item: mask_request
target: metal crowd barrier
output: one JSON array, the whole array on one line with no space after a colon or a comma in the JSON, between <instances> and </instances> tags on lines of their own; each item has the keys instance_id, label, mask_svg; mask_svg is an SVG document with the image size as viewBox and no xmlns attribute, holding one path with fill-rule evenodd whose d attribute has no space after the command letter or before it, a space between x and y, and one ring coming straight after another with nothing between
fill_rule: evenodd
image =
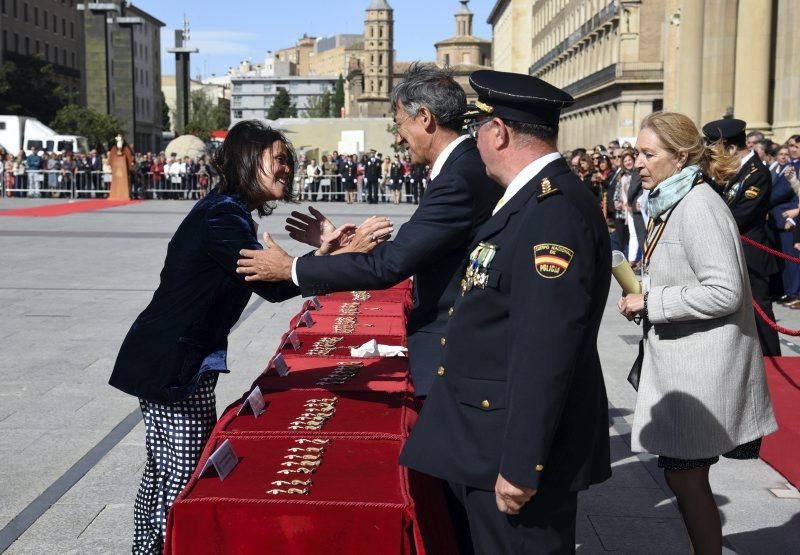
<instances>
[{"instance_id":1,"label":"metal crowd barrier","mask_svg":"<svg viewBox=\"0 0 800 555\"><path fill-rule=\"evenodd\" d=\"M345 183L346 179L338 174L324 174L310 179L303 173L295 175L295 190L299 200L322 201L329 201L336 202L345 200ZM381 178L378 183L378 202L391 202L390 182L388 178ZM367 202L367 195L365 180L356 181L356 202ZM401 197L404 202L413 202L414 195L409 183L404 180ZM424 184L418 191L417 199L421 198L424 188Z\"/></svg>"},{"instance_id":2,"label":"metal crowd barrier","mask_svg":"<svg viewBox=\"0 0 800 555\"><path fill-rule=\"evenodd\" d=\"M65 172L57 170L28 170L18 176L0 169L0 198L65 198L74 199L107 197L111 183L111 172L86 171ZM216 185L217 177L194 174L175 175L149 172L145 174L133 172L131 176L131 194L133 198L146 199L196 199ZM296 174L294 182L294 190L299 200L339 202L345 202L345 179L337 174L324 174L309 180L304 174ZM388 179L381 179L378 184L378 202L390 202L391 196ZM356 183L355 202L367 202L364 180ZM414 196L408 184L404 183L401 197L406 202L413 202Z\"/></svg>"}]
</instances>

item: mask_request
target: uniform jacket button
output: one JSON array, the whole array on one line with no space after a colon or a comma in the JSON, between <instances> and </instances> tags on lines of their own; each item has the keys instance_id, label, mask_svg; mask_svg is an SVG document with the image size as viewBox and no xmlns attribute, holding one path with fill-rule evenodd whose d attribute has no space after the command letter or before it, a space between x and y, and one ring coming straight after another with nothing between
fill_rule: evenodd
<instances>
[{"instance_id":1,"label":"uniform jacket button","mask_svg":"<svg viewBox=\"0 0 800 555\"><path fill-rule=\"evenodd\" d=\"M483 400L481 403L481 407L485 409L487 409L491 406L489 401L487 400Z\"/></svg>"},{"instance_id":2,"label":"uniform jacket button","mask_svg":"<svg viewBox=\"0 0 800 555\"><path fill-rule=\"evenodd\" d=\"M448 311L448 314L451 318L454 312L454 308L452 307L450 307Z\"/></svg>"},{"instance_id":3,"label":"uniform jacket button","mask_svg":"<svg viewBox=\"0 0 800 555\"><path fill-rule=\"evenodd\" d=\"M440 339L440 343L442 347L445 347L446 343L446 339L447 338L443 337Z\"/></svg>"},{"instance_id":4,"label":"uniform jacket button","mask_svg":"<svg viewBox=\"0 0 800 555\"><path fill-rule=\"evenodd\" d=\"M438 369L437 374L440 376L444 376L445 374L445 368L442 366L441 365Z\"/></svg>"},{"instance_id":5,"label":"uniform jacket button","mask_svg":"<svg viewBox=\"0 0 800 555\"><path fill-rule=\"evenodd\" d=\"M544 470L544 466L541 464L537 464L535 468L535 469L537 472L541 472Z\"/></svg>"}]
</instances>

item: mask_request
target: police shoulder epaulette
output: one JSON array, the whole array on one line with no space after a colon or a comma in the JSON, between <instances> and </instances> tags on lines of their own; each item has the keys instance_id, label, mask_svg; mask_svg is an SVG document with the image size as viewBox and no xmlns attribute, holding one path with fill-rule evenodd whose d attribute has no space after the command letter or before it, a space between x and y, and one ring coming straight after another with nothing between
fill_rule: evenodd
<instances>
[{"instance_id":1,"label":"police shoulder epaulette","mask_svg":"<svg viewBox=\"0 0 800 555\"><path fill-rule=\"evenodd\" d=\"M539 193L537 197L538 201L541 201L551 196L557 195L562 193L560 189L556 187L551 184L549 178L544 178L540 181L539 188Z\"/></svg>"}]
</instances>

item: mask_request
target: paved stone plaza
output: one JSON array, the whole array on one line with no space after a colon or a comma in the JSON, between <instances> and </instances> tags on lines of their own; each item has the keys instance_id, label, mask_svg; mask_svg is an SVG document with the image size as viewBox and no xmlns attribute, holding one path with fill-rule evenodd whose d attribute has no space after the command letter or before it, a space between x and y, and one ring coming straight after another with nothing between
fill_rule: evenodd
<instances>
[{"instance_id":1,"label":"paved stone plaza","mask_svg":"<svg viewBox=\"0 0 800 555\"><path fill-rule=\"evenodd\" d=\"M0 458L0 552L7 547L9 553L130 553L133 501L144 462L144 436L137 401L106 385L119 345L133 320L151 298L171 235L192 204L187 201L151 201L117 208L52 218L0 217ZM634 357L640 328L618 316L615 305L619 292L614 283L599 340L611 410L613 478L581 495L578 533L579 553L689 553L682 523L653 457L632 455L629 449L629 428L636 394L625 379ZM778 499L769 488L785 488L785 480L762 461L723 461L712 469L712 483L723 518L726 549L736 553L771 554L796 553L800 544L800 499ZM218 411L238 397L262 370L289 318L299 310L300 298L272 305L254 297L231 336L228 360L233 373L222 377L217 388ZM409 219L413 206L321 204L316 206L338 223L357 222L374 213L390 216L397 225ZM291 242L282 224L291 208L282 204L275 214L259 221L261 230L268 230L289 252L300 253L307 249ZM24 199L2 199L0 211L63 201ZM776 307L778 319L787 327L800 328L800 314ZM800 354L800 344L786 345L783 354Z\"/></svg>"}]
</instances>

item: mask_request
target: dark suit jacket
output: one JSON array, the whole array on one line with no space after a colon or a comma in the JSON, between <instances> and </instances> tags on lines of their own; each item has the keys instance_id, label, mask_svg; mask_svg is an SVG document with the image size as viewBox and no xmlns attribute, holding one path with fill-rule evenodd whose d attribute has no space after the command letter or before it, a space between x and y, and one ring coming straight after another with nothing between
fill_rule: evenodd
<instances>
[{"instance_id":1,"label":"dark suit jacket","mask_svg":"<svg viewBox=\"0 0 800 555\"><path fill-rule=\"evenodd\" d=\"M608 293L610 277L610 249L608 229L591 191L571 172L563 158L550 163L480 229L472 246L485 242L496 246L496 254L488 267L488 279L484 288L476 287L459 294L441 347L445 361L401 455L400 464L450 481L485 490L493 490L498 473L516 485L575 491L610 477L607 399L597 347L597 336ZM557 192L545 197L540 181L546 176Z\"/></svg>"},{"instance_id":2,"label":"dark suit jacket","mask_svg":"<svg viewBox=\"0 0 800 555\"><path fill-rule=\"evenodd\" d=\"M768 169L754 153L741 169L726 185L723 196L730 208L741 234L762 244L770 245L766 218L770 208L770 199L772 188L772 180ZM747 244L742 244L749 272L758 276L767 277L779 271L779 266L774 256Z\"/></svg>"},{"instance_id":3,"label":"dark suit jacket","mask_svg":"<svg viewBox=\"0 0 800 555\"><path fill-rule=\"evenodd\" d=\"M780 171L776 173L771 172L772 182L772 188L769 203L770 207L768 223L775 231L784 232L786 219L782 214L787 210L793 209L798 207L798 198L785 176ZM782 166L782 170L788 166Z\"/></svg>"},{"instance_id":4,"label":"dark suit jacket","mask_svg":"<svg viewBox=\"0 0 800 555\"><path fill-rule=\"evenodd\" d=\"M485 168L473 140L467 139L457 146L444 164L440 173L428 186L417 209L409 221L402 226L393 239L369 254L354 254L325 257L303 257L297 260L297 276L304 296L353 289L381 289L391 286L415 274L414 290L415 303L409 317L408 336L419 333L442 334L448 318L447 312L455 300L460 278L457 273L469 245L481 224L489 218L496 203L502 194L502 188L486 176ZM411 370L417 395L425 395L439 365L437 335L421 342L409 336Z\"/></svg>"},{"instance_id":5,"label":"dark suit jacket","mask_svg":"<svg viewBox=\"0 0 800 555\"><path fill-rule=\"evenodd\" d=\"M372 182L380 180L381 175L381 162L378 158L372 159L371 158L367 160L365 167L365 179Z\"/></svg>"},{"instance_id":6,"label":"dark suit jacket","mask_svg":"<svg viewBox=\"0 0 800 555\"><path fill-rule=\"evenodd\" d=\"M256 226L246 205L237 198L213 192L198 202L179 226L169 244L158 287L150 303L134 322L122 345L109 384L125 392L153 402L170 403L186 398L193 393L203 371L227 371L225 360L228 334L247 304L252 291L275 303L299 294L299 289L289 282L273 283L246 282L236 271L240 249L262 249L256 237Z\"/></svg>"}]
</instances>

